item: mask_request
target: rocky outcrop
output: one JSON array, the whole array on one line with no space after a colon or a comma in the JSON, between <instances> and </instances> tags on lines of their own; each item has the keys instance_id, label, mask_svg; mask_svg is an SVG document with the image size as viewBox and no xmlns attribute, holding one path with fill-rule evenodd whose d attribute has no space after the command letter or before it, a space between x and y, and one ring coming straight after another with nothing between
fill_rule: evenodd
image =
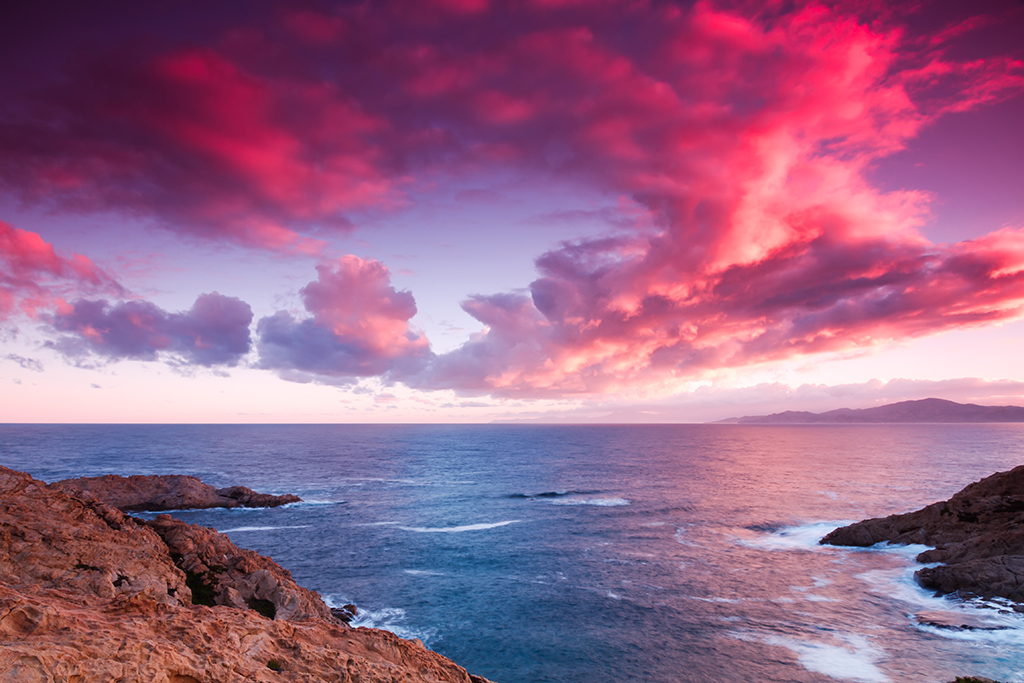
<instances>
[{"instance_id":1,"label":"rocky outcrop","mask_svg":"<svg viewBox=\"0 0 1024 683\"><path fill-rule=\"evenodd\" d=\"M125 512L247 507L273 507L301 501L300 497L290 494L281 496L258 493L246 487L238 486L216 489L195 477L182 475L136 475L125 477L114 475L105 475L98 477L86 477L63 480L53 483L51 487L76 496L89 495Z\"/></svg>"},{"instance_id":2,"label":"rocky outcrop","mask_svg":"<svg viewBox=\"0 0 1024 683\"><path fill-rule=\"evenodd\" d=\"M48 486L25 474L0 467L0 682L73 681L152 681L156 683L237 683L248 681L463 683L487 683L444 657L387 632L363 628L354 629L334 618L316 593L297 586L286 569L251 551L237 548L224 535L162 515L151 521L136 520L90 495L79 497L61 486Z\"/></svg>"},{"instance_id":3,"label":"rocky outcrop","mask_svg":"<svg viewBox=\"0 0 1024 683\"><path fill-rule=\"evenodd\" d=\"M269 559L251 550L238 548L225 535L210 529L186 523L166 515L161 515L147 523L163 540L175 565L185 572L192 592L192 603L230 606L242 609L250 608L272 619L304 619L311 618L332 619L331 612L316 593L298 586L292 578L290 572Z\"/></svg>"},{"instance_id":4,"label":"rocky outcrop","mask_svg":"<svg viewBox=\"0 0 1024 683\"><path fill-rule=\"evenodd\" d=\"M941 593L956 593L966 596L1001 597L1024 603L1024 465L1007 472L998 473L967 486L947 501L937 502L915 512L868 520L834 530L820 541L824 544L865 547L885 541L897 544L923 544L935 547L918 555L917 560L923 563L945 563L939 566L922 568L915 575L921 585Z\"/></svg>"},{"instance_id":5,"label":"rocky outcrop","mask_svg":"<svg viewBox=\"0 0 1024 683\"><path fill-rule=\"evenodd\" d=\"M177 606L192 604L184 573L174 566L166 547L157 533L117 510L97 500L83 500L53 489L23 473L0 467L0 582L9 585L62 590L75 599L91 596L108 600L138 596L158 603Z\"/></svg>"}]
</instances>

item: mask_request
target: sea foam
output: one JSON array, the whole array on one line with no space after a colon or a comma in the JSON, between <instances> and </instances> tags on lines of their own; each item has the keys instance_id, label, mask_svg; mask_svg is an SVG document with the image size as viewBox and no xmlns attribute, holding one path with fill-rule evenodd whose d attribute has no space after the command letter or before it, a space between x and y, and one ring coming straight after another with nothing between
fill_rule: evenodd
<instances>
[{"instance_id":1,"label":"sea foam","mask_svg":"<svg viewBox=\"0 0 1024 683\"><path fill-rule=\"evenodd\" d=\"M746 632L738 632L731 635L741 640L762 642L766 644L783 647L796 654L799 664L809 671L822 674L838 680L853 681L860 683L889 683L890 679L885 674L875 663L885 655L883 650L874 645L864 637L856 634L837 634L836 639L841 642L827 642Z\"/></svg>"},{"instance_id":2,"label":"sea foam","mask_svg":"<svg viewBox=\"0 0 1024 683\"><path fill-rule=\"evenodd\" d=\"M566 498L554 499L550 501L552 504L559 505L573 506L584 505L604 507L627 506L632 502L627 499L615 497L609 498Z\"/></svg>"},{"instance_id":3,"label":"sea foam","mask_svg":"<svg viewBox=\"0 0 1024 683\"><path fill-rule=\"evenodd\" d=\"M936 596L932 591L922 588L914 579L914 571L924 566L918 564L898 569L867 571L855 577L867 583L869 592L901 602L908 618L915 622L915 626L920 630L949 639L971 641L993 645L1003 644L1017 648L1024 646L1024 616L1014 611L1011 604L1000 599L986 600L979 599L963 600L954 597ZM943 621L952 624L963 623L972 625L970 629L944 628L917 622L921 613L941 617Z\"/></svg>"},{"instance_id":4,"label":"sea foam","mask_svg":"<svg viewBox=\"0 0 1024 683\"><path fill-rule=\"evenodd\" d=\"M799 549L812 550L821 548L819 541L833 529L852 523L848 521L820 521L800 525L788 526L767 534L760 534L753 538L740 539L740 543L747 546L769 550L792 550Z\"/></svg>"},{"instance_id":5,"label":"sea foam","mask_svg":"<svg viewBox=\"0 0 1024 683\"><path fill-rule=\"evenodd\" d=\"M311 525L294 525L292 526L243 526L220 530L220 533L244 532L263 531L267 531L283 529L294 529L307 528Z\"/></svg>"},{"instance_id":6,"label":"sea foam","mask_svg":"<svg viewBox=\"0 0 1024 683\"><path fill-rule=\"evenodd\" d=\"M432 628L416 628L407 624L408 618L406 610L392 607L370 608L358 607L358 615L348 624L353 627L366 627L386 630L405 639L418 639L426 644L437 635L437 630ZM324 602L331 608L340 607L351 602L342 596L336 595L324 595Z\"/></svg>"},{"instance_id":7,"label":"sea foam","mask_svg":"<svg viewBox=\"0 0 1024 683\"><path fill-rule=\"evenodd\" d=\"M482 523L465 525L448 527L420 527L400 526L397 528L407 531L422 533L453 533L484 530L496 528L505 526L519 522L521 520L508 520L494 523Z\"/></svg>"}]
</instances>

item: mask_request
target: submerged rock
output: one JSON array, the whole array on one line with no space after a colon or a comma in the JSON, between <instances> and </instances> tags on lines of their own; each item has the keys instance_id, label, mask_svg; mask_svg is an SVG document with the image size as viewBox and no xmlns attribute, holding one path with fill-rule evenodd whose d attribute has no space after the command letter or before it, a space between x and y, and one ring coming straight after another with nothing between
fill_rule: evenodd
<instances>
[{"instance_id":1,"label":"submerged rock","mask_svg":"<svg viewBox=\"0 0 1024 683\"><path fill-rule=\"evenodd\" d=\"M914 617L918 624L951 631L992 631L1007 630L1008 626L990 623L970 615L964 615L947 612L935 612L928 611L915 614Z\"/></svg>"},{"instance_id":2,"label":"submerged rock","mask_svg":"<svg viewBox=\"0 0 1024 683\"><path fill-rule=\"evenodd\" d=\"M26 474L0 467L0 681L151 681L155 683L240 683L244 681L359 681L363 683L488 683L442 656L388 632L365 628L354 629L334 618L317 594L297 585L287 570L250 550L239 549L223 534L162 515L148 522L133 518L91 495L80 496L63 486L43 484Z\"/></svg>"},{"instance_id":3,"label":"submerged rock","mask_svg":"<svg viewBox=\"0 0 1024 683\"><path fill-rule=\"evenodd\" d=\"M125 512L247 507L275 507L290 503L301 502L301 497L289 494L280 496L258 493L246 487L238 486L216 489L195 477L184 475L136 475L125 477L114 475L106 475L98 477L85 477L62 480L49 485L54 488L73 495L90 495Z\"/></svg>"},{"instance_id":4,"label":"submerged rock","mask_svg":"<svg viewBox=\"0 0 1024 683\"><path fill-rule=\"evenodd\" d=\"M923 544L935 547L916 556L919 562L944 564L919 570L914 574L920 584L941 594L957 593L963 596L1002 597L1024 604L1024 465L1007 472L1001 472L969 485L948 500L935 503L915 512L867 520L835 530L819 541L824 544L867 547L885 541L896 544Z\"/></svg>"}]
</instances>

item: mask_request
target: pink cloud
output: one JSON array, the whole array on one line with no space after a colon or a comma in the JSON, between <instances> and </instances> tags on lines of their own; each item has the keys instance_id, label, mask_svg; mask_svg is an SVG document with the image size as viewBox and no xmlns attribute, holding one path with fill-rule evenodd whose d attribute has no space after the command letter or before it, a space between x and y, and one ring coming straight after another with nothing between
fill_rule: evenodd
<instances>
[{"instance_id":1,"label":"pink cloud","mask_svg":"<svg viewBox=\"0 0 1024 683\"><path fill-rule=\"evenodd\" d=\"M344 5L331 16L301 11L286 15L282 27L250 26L211 46L166 49L123 67L100 62L69 87L47 93L0 129L0 175L23 196L69 209L114 208L149 217L180 232L271 249L316 251L326 230L349 231L354 211L401 206L405 184L501 169L588 184L639 207L643 219L613 235L567 244L540 257L531 293L474 297L464 307L487 327L478 338L431 362L425 338L410 331L413 295L395 291L382 264L348 257L318 269L319 278L303 289L306 319L280 311L258 325L261 364L269 369L343 378L387 374L419 386L522 395L593 393L662 386L715 369L871 344L1019 316L1022 298L1020 232L1010 229L955 246L931 245L920 233L931 198L917 192L883 192L864 178L872 162L897 151L935 118L1009 97L1024 88L1024 65L1012 55L955 58L947 45L969 39L972 21L958 21L936 41L913 37L913 16L866 3L772 5L702 1L685 8L648 2L489 2L481 0L438 0L430 4L398 2Z\"/></svg>"},{"instance_id":2,"label":"pink cloud","mask_svg":"<svg viewBox=\"0 0 1024 683\"><path fill-rule=\"evenodd\" d=\"M297 320L289 313L282 311L260 320L257 329L261 367L280 371L290 378L296 372L335 378L365 377L395 372L409 373L420 368L430 354L427 339L411 330L407 321L417 313L412 293L393 289L388 269L379 262L349 255L317 267L318 279L300 289L305 308L312 316Z\"/></svg>"},{"instance_id":3,"label":"pink cloud","mask_svg":"<svg viewBox=\"0 0 1024 683\"><path fill-rule=\"evenodd\" d=\"M920 55L947 89L940 104L903 47L898 28L870 27L853 16L812 4L776 19L770 25L699 2L691 12L667 19L669 36L653 63L615 53L592 30L534 33L522 43L578 88L588 85L589 98L577 98L566 88L535 109L557 130L561 111L573 111L576 127L561 134L593 179L629 193L654 213L658 229L635 235L570 243L541 257L530 297L503 295L472 298L463 308L487 326L480 337L441 357L412 384L525 396L613 392L662 387L715 370L861 346L1020 316L1024 302L1024 256L1021 231L1009 229L954 246L931 245L916 231L927 219L927 197L910 192L881 192L864 181L863 171L872 160L898 150L937 114L971 108L1022 89L1022 65L1001 58L956 64L935 51Z\"/></svg>"},{"instance_id":4,"label":"pink cloud","mask_svg":"<svg viewBox=\"0 0 1024 683\"><path fill-rule=\"evenodd\" d=\"M31 317L36 317L38 311L58 305L64 297L83 292L104 292L120 295L125 292L118 283L86 257L78 254L61 256L37 233L16 228L0 220L0 320L10 317L19 309Z\"/></svg>"},{"instance_id":5,"label":"pink cloud","mask_svg":"<svg viewBox=\"0 0 1024 683\"><path fill-rule=\"evenodd\" d=\"M201 295L189 311L170 314L149 301L134 299L111 304L106 299L87 299L82 296L105 294L121 298L129 294L116 280L83 255L62 256L36 233L16 228L0 220L0 321L12 317L18 309L60 336L59 340L48 344L70 356L80 356L92 353L114 359L128 358L150 360L170 353L180 362L209 366L222 364L235 365L249 349L249 326L253 317L249 305L237 299L214 293Z\"/></svg>"}]
</instances>

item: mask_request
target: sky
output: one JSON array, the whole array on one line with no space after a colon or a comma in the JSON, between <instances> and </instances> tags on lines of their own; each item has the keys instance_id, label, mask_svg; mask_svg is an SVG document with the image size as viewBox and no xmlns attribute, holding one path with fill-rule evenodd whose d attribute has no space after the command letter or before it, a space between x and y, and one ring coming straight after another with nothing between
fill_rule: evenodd
<instances>
[{"instance_id":1,"label":"sky","mask_svg":"<svg viewBox=\"0 0 1024 683\"><path fill-rule=\"evenodd\" d=\"M768 412L865 407L930 396L991 405L1024 403L1024 1L858 2L587 0L400 0L376 2L48 2L5 4L0 24L0 422L700 422Z\"/></svg>"}]
</instances>

